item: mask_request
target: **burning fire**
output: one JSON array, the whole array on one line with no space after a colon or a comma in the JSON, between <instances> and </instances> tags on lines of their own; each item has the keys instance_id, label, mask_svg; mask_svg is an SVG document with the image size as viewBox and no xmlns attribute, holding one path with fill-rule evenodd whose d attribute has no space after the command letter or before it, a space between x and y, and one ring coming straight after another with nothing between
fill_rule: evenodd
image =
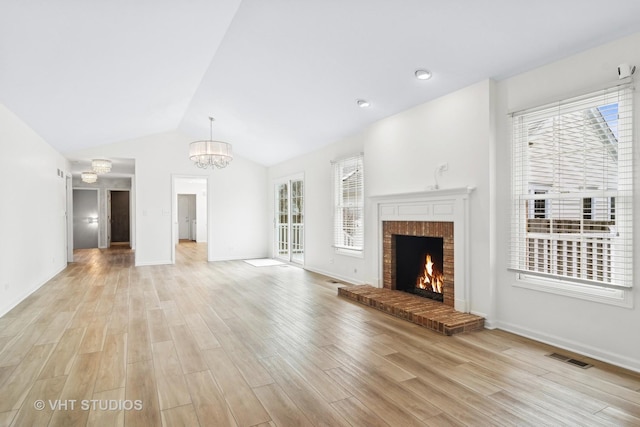
<instances>
[{"instance_id":1,"label":"burning fire","mask_svg":"<svg viewBox=\"0 0 640 427\"><path fill-rule=\"evenodd\" d=\"M424 271L422 275L418 277L416 287L423 289L430 290L433 292L442 293L443 281L443 276L435 267L433 261L432 263L431 255L427 254L426 257Z\"/></svg>"}]
</instances>

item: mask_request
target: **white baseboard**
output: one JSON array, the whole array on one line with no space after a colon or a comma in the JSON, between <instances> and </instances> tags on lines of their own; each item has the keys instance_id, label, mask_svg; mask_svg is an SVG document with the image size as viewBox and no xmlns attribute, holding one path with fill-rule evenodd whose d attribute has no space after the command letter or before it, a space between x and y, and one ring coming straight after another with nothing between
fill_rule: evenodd
<instances>
[{"instance_id":1,"label":"white baseboard","mask_svg":"<svg viewBox=\"0 0 640 427\"><path fill-rule=\"evenodd\" d=\"M485 317L485 321L484 325L485 329L490 329L490 330L498 328L497 323L496 321L488 319L484 316L482 317Z\"/></svg>"},{"instance_id":2,"label":"white baseboard","mask_svg":"<svg viewBox=\"0 0 640 427\"><path fill-rule=\"evenodd\" d=\"M471 314L482 317L485 319L484 326L486 329L496 329L496 321L492 319L489 319L488 315L485 313L480 312L471 310L470 313Z\"/></svg>"},{"instance_id":3,"label":"white baseboard","mask_svg":"<svg viewBox=\"0 0 640 427\"><path fill-rule=\"evenodd\" d=\"M173 264L170 259L165 261L156 261L140 262L136 261L135 263L135 267L148 266L153 266L162 265Z\"/></svg>"},{"instance_id":4,"label":"white baseboard","mask_svg":"<svg viewBox=\"0 0 640 427\"><path fill-rule=\"evenodd\" d=\"M67 268L67 262L62 266L61 266L45 280L38 284L32 289L25 294L14 299L5 304L0 307L0 318L6 314L27 298L32 294L38 290L44 285Z\"/></svg>"},{"instance_id":5,"label":"white baseboard","mask_svg":"<svg viewBox=\"0 0 640 427\"><path fill-rule=\"evenodd\" d=\"M327 276L341 282L345 282L346 284L357 285L362 285L366 283L357 281L352 278L350 278L336 274L333 272L324 271L324 270L306 266L303 269L326 276Z\"/></svg>"},{"instance_id":6,"label":"white baseboard","mask_svg":"<svg viewBox=\"0 0 640 427\"><path fill-rule=\"evenodd\" d=\"M577 342L542 332L522 327L506 322L495 322L494 328L500 329L557 347L580 354L627 369L640 373L640 360L610 352Z\"/></svg>"},{"instance_id":7,"label":"white baseboard","mask_svg":"<svg viewBox=\"0 0 640 427\"><path fill-rule=\"evenodd\" d=\"M268 255L261 255L251 254L249 255L244 256L222 257L216 257L212 259L209 259L208 262L229 261L243 261L249 259L257 259L268 258L279 259L277 258L271 257Z\"/></svg>"}]
</instances>

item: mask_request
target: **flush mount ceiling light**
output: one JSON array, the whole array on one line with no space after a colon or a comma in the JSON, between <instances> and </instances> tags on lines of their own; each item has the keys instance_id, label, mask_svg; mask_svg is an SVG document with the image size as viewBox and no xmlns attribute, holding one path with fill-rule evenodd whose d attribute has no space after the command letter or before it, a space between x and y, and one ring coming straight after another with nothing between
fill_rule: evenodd
<instances>
[{"instance_id":1,"label":"flush mount ceiling light","mask_svg":"<svg viewBox=\"0 0 640 427\"><path fill-rule=\"evenodd\" d=\"M82 172L81 175L81 180L86 183L94 183L96 182L98 177L96 172L95 172L89 171L91 172Z\"/></svg>"},{"instance_id":2,"label":"flush mount ceiling light","mask_svg":"<svg viewBox=\"0 0 640 427\"><path fill-rule=\"evenodd\" d=\"M427 80L431 78L432 77L432 73L430 71L422 69L418 69L414 73L417 79L422 80Z\"/></svg>"},{"instance_id":3,"label":"flush mount ceiling light","mask_svg":"<svg viewBox=\"0 0 640 427\"><path fill-rule=\"evenodd\" d=\"M91 165L92 163L92 169L95 173L100 174L108 173L111 171L112 163L110 160L102 159L93 159Z\"/></svg>"},{"instance_id":4,"label":"flush mount ceiling light","mask_svg":"<svg viewBox=\"0 0 640 427\"><path fill-rule=\"evenodd\" d=\"M189 158L193 161L195 165L201 168L206 168L210 166L213 168L224 168L233 160L232 147L229 143L218 141L214 141L212 138L212 127L214 119L213 117L209 117L210 123L210 140L201 140L190 143L189 152Z\"/></svg>"},{"instance_id":5,"label":"flush mount ceiling light","mask_svg":"<svg viewBox=\"0 0 640 427\"><path fill-rule=\"evenodd\" d=\"M358 99L357 101L357 105L362 108L366 108L370 106L371 105L369 101L362 99Z\"/></svg>"}]
</instances>

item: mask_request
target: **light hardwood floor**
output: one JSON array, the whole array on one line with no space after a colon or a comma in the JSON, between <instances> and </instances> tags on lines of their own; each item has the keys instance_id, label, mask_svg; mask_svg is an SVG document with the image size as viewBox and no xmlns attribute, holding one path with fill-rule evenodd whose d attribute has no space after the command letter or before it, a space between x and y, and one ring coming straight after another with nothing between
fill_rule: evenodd
<instances>
[{"instance_id":1,"label":"light hardwood floor","mask_svg":"<svg viewBox=\"0 0 640 427\"><path fill-rule=\"evenodd\" d=\"M124 425L129 426L288 426L303 425L354 426L443 426L640 425L640 375L581 357L596 366L584 370L544 356L550 352L570 353L501 331L489 330L446 337L336 296L338 285L323 277L292 266L254 267L241 261L206 263L204 245L185 243L178 245L176 266L133 267L133 254L126 249L77 251L75 263L0 319L0 426ZM34 408L42 400L45 409Z\"/></svg>"}]
</instances>

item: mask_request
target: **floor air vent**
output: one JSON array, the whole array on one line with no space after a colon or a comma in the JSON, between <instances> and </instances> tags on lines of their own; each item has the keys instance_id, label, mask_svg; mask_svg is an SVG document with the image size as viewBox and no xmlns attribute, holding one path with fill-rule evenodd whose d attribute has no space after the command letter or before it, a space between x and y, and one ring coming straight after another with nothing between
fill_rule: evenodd
<instances>
[{"instance_id":1,"label":"floor air vent","mask_svg":"<svg viewBox=\"0 0 640 427\"><path fill-rule=\"evenodd\" d=\"M561 354L555 353L550 353L552 354L548 354L545 356L579 367L585 369L592 367L593 365L587 363L582 361L565 356Z\"/></svg>"}]
</instances>

